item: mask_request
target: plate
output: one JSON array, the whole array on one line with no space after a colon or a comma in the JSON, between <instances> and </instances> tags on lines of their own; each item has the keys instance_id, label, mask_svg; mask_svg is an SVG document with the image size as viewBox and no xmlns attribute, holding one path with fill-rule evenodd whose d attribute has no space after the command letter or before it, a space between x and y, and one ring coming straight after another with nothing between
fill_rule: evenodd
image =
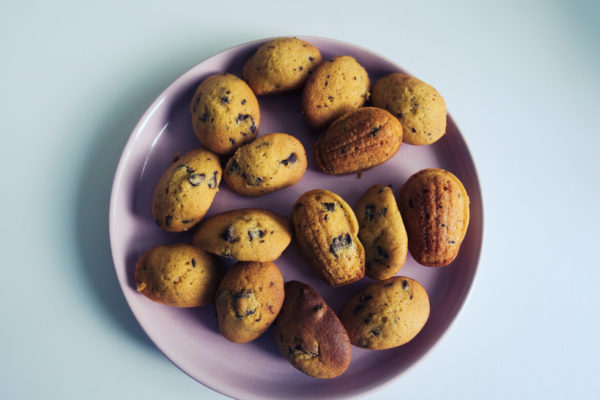
<instances>
[{"instance_id":1,"label":"plate","mask_svg":"<svg viewBox=\"0 0 600 400\"><path fill-rule=\"evenodd\" d=\"M179 77L152 103L135 128L125 147L116 172L111 197L109 220L110 241L116 273L127 302L143 329L160 350L178 367L193 378L216 391L235 398L258 399L346 398L362 395L398 377L429 351L447 329L459 311L473 282L482 243L482 202L476 170L466 144L452 118L448 117L447 135L431 146L414 146L403 144L395 156L385 163L360 175L330 176L318 171L312 156L312 149L317 134L304 121L300 111L300 92L259 97L261 116L260 135L272 132L284 132L297 136L305 146L309 163L304 177L294 186L256 198L246 198L232 192L222 183L207 216L228 210L252 207L266 208L288 217L295 201L302 193L315 188L325 188L338 194L353 207L365 190L375 184L391 184L395 192L416 171L430 167L444 168L454 173L464 184L471 200L471 221L458 257L451 265L443 268L430 268L419 265L410 257L398 274L414 278L425 287L430 296L431 312L428 322L416 338L404 346L384 351L371 351L352 346L352 361L348 370L339 378L324 380L308 377L292 367L278 351L271 329L249 344L234 344L223 338L218 331L214 306L189 309L177 309L154 303L135 291L134 264L144 251L156 245L178 242L191 242L191 232L177 234L162 232L152 219L151 202L153 191L160 177L177 155L199 146L192 129L189 104L195 89L203 79L212 74L226 71L241 76L242 65L265 39L231 48L207 59ZM356 283L339 288L330 288L313 273L292 244L276 262L286 281L299 280L313 286L336 312L357 292L373 281L367 277ZM372 83L383 74L402 71L399 66L379 55L351 44L325 38L301 37L320 49L324 60L339 55L352 55L367 69Z\"/></svg>"}]
</instances>

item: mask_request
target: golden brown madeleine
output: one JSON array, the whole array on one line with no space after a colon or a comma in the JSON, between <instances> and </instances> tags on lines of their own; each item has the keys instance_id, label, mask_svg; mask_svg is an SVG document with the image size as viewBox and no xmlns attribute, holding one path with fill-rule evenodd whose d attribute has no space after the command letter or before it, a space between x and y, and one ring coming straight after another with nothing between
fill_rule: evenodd
<instances>
[{"instance_id":1,"label":"golden brown madeleine","mask_svg":"<svg viewBox=\"0 0 600 400\"><path fill-rule=\"evenodd\" d=\"M283 133L273 133L259 137L254 141L239 148L228 161L224 171L224 181L237 193L248 196L257 196L273 192L296 184L303 176L307 167L307 162L305 150L301 142L293 136Z\"/></svg>"},{"instance_id":2,"label":"golden brown madeleine","mask_svg":"<svg viewBox=\"0 0 600 400\"><path fill-rule=\"evenodd\" d=\"M193 128L197 138L205 147L218 154L230 154L238 147L253 140L256 136L260 125L260 116L259 105L255 95L247 84L235 75L229 74L215 74L203 80L196 90L190 105Z\"/></svg>"},{"instance_id":3,"label":"golden brown madeleine","mask_svg":"<svg viewBox=\"0 0 600 400\"><path fill-rule=\"evenodd\" d=\"M170 232L180 232L188 230L201 220L208 210L218 189L222 174L222 170L217 156L206 149L194 149L183 155L167 169L160 179L154 192L152 209L153 217L158 225L163 229Z\"/></svg>"},{"instance_id":4,"label":"golden brown madeleine","mask_svg":"<svg viewBox=\"0 0 600 400\"><path fill-rule=\"evenodd\" d=\"M442 169L433 168L420 171L411 176L399 191L398 204L407 229L409 250L416 261L422 265L431 266L444 266L450 264L458 254L460 246L465 236L469 221L469 198L463 185L458 178L451 173Z\"/></svg>"},{"instance_id":5,"label":"golden brown madeleine","mask_svg":"<svg viewBox=\"0 0 600 400\"><path fill-rule=\"evenodd\" d=\"M315 67L321 63L321 55L318 49L309 43L294 37L285 37L272 40L260 46L251 58L244 64L242 74L243 78L257 95L263 95L298 89L302 87Z\"/></svg>"},{"instance_id":6,"label":"golden brown madeleine","mask_svg":"<svg viewBox=\"0 0 600 400\"><path fill-rule=\"evenodd\" d=\"M302 111L308 124L317 129L324 129L334 120L345 113L362 106L369 97L370 80L366 71L352 56L339 56L324 62L315 70L306 83L302 97Z\"/></svg>"},{"instance_id":7,"label":"golden brown madeleine","mask_svg":"<svg viewBox=\"0 0 600 400\"><path fill-rule=\"evenodd\" d=\"M347 369L351 360L351 347L349 338L339 319L322 298L312 287L297 281L290 281L285 284L285 300L281 311L274 325L274 335L280 351L295 368L310 376L318 378L334 378L344 373Z\"/></svg>"},{"instance_id":8,"label":"golden brown madeleine","mask_svg":"<svg viewBox=\"0 0 600 400\"><path fill-rule=\"evenodd\" d=\"M216 297L216 307L220 332L229 340L236 343L244 343L252 341L264 333L274 321L282 306L284 298L284 283L282 275L276 265L270 262L238 262L231 267L221 281Z\"/></svg>"},{"instance_id":9,"label":"golden brown madeleine","mask_svg":"<svg viewBox=\"0 0 600 400\"><path fill-rule=\"evenodd\" d=\"M180 243L176 244L158 246L148 250L138 259L135 270L135 278L138 291L153 301L167 305L178 307L196 307L214 303L215 293L225 270L218 263L217 258L189 244Z\"/></svg>"},{"instance_id":10,"label":"golden brown madeleine","mask_svg":"<svg viewBox=\"0 0 600 400\"><path fill-rule=\"evenodd\" d=\"M414 145L424 145L431 144L439 140L446 132L446 117L447 113L445 101L436 89L424 82L414 77L400 73L394 73L382 77L373 85L371 101L373 105L387 110L399 119L404 129L403 142Z\"/></svg>"},{"instance_id":11,"label":"golden brown madeleine","mask_svg":"<svg viewBox=\"0 0 600 400\"><path fill-rule=\"evenodd\" d=\"M408 251L408 242L406 230L400 213L398 209L393 191L390 186L382 185L375 185L366 191L355 207L359 228L358 236L365 249L365 265L366 275L374 279L386 279L396 274L404 264Z\"/></svg>"},{"instance_id":12,"label":"golden brown madeleine","mask_svg":"<svg viewBox=\"0 0 600 400\"><path fill-rule=\"evenodd\" d=\"M255 261L264 262L273 261L278 258L291 242L292 232L289 219L264 209L239 209L218 214L206 219L198 226L193 238L194 245L205 251L222 256L236 259L240 261Z\"/></svg>"},{"instance_id":13,"label":"golden brown madeleine","mask_svg":"<svg viewBox=\"0 0 600 400\"><path fill-rule=\"evenodd\" d=\"M371 107L362 107L347 113L335 120L329 127L326 132L317 139L314 149L314 157L319 168L324 172L330 174L346 174L366 170L381 164L390 159L400 148L402 141L402 126L395 117L383 109Z\"/></svg>"},{"instance_id":14,"label":"golden brown madeleine","mask_svg":"<svg viewBox=\"0 0 600 400\"><path fill-rule=\"evenodd\" d=\"M292 222L294 229L296 242L306 260L317 274L330 286L342 286L361 279L364 275L365 256L363 247L357 237L358 229L358 223L353 211L343 199L335 193L321 189L316 189L305 193L297 200L292 210Z\"/></svg>"},{"instance_id":15,"label":"golden brown madeleine","mask_svg":"<svg viewBox=\"0 0 600 400\"><path fill-rule=\"evenodd\" d=\"M345 305L340 313L340 319L348 333L352 344L366 349L379 350L387 349L403 345L410 341L421 331L429 317L430 309L429 298L424 288L415 280L401 276L387 279L370 285L356 295Z\"/></svg>"}]
</instances>

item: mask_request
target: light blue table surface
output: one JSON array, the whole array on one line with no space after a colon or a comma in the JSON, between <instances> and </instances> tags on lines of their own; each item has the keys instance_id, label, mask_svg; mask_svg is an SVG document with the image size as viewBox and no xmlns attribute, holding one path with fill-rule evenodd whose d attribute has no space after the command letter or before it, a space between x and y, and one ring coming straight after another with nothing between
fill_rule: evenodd
<instances>
[{"instance_id":1,"label":"light blue table surface","mask_svg":"<svg viewBox=\"0 0 600 400\"><path fill-rule=\"evenodd\" d=\"M55 1L3 2L0 11L1 208L2 212L0 275L0 399L215 399L224 397L194 381L169 362L143 333L127 306L116 279L110 253L107 220L112 179L122 149L132 129L149 104L173 80L206 57L237 44L261 38L284 35L326 36L358 44L384 55L440 90L472 151L482 185L485 217L484 244L478 272L467 302L451 328L431 352L405 374L367 399L571 399L600 398L600 315L600 123L600 2L591 1L371 1L367 2L117 1L97 2Z\"/></svg>"}]
</instances>

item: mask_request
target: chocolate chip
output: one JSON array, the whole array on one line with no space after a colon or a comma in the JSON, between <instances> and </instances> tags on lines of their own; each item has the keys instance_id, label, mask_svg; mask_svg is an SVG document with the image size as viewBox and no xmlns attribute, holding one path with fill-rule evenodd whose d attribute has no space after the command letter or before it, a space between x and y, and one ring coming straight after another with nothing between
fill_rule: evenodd
<instances>
[{"instance_id":1,"label":"chocolate chip","mask_svg":"<svg viewBox=\"0 0 600 400\"><path fill-rule=\"evenodd\" d=\"M221 239L227 241L225 242L233 243L237 241L235 237L235 229L233 225L229 225L224 232L220 235Z\"/></svg>"},{"instance_id":2,"label":"chocolate chip","mask_svg":"<svg viewBox=\"0 0 600 400\"><path fill-rule=\"evenodd\" d=\"M373 217L374 219L375 211L375 206L371 204L365 206L365 219L368 221L372 221Z\"/></svg>"},{"instance_id":3,"label":"chocolate chip","mask_svg":"<svg viewBox=\"0 0 600 400\"><path fill-rule=\"evenodd\" d=\"M408 287L408 282L407 280L403 280L402 284L402 288L406 290Z\"/></svg>"},{"instance_id":4,"label":"chocolate chip","mask_svg":"<svg viewBox=\"0 0 600 400\"><path fill-rule=\"evenodd\" d=\"M198 93L196 98L194 99L193 106L193 112L195 113L197 110L199 103L199 102L201 98L201 93Z\"/></svg>"},{"instance_id":5,"label":"chocolate chip","mask_svg":"<svg viewBox=\"0 0 600 400\"><path fill-rule=\"evenodd\" d=\"M204 181L206 177L205 174L192 173L188 178L189 183L193 186L197 186L202 182Z\"/></svg>"},{"instance_id":6,"label":"chocolate chip","mask_svg":"<svg viewBox=\"0 0 600 400\"><path fill-rule=\"evenodd\" d=\"M375 257L375 261L381 261L389 257L389 255L386 251L386 250L379 246L377 246L377 254Z\"/></svg>"},{"instance_id":7,"label":"chocolate chip","mask_svg":"<svg viewBox=\"0 0 600 400\"><path fill-rule=\"evenodd\" d=\"M350 234L346 233L334 238L329 248L329 252L337 258L340 252L348 248L352 245L352 240Z\"/></svg>"},{"instance_id":8,"label":"chocolate chip","mask_svg":"<svg viewBox=\"0 0 600 400\"><path fill-rule=\"evenodd\" d=\"M242 99L241 103L242 105L246 104L246 99Z\"/></svg>"},{"instance_id":9,"label":"chocolate chip","mask_svg":"<svg viewBox=\"0 0 600 400\"><path fill-rule=\"evenodd\" d=\"M333 212L335 209L335 203L324 202L322 204L328 212L329 211Z\"/></svg>"},{"instance_id":10,"label":"chocolate chip","mask_svg":"<svg viewBox=\"0 0 600 400\"><path fill-rule=\"evenodd\" d=\"M376 136L378 131L380 130L380 126L376 127L373 127L370 133L370 135L374 137L375 136Z\"/></svg>"},{"instance_id":11,"label":"chocolate chip","mask_svg":"<svg viewBox=\"0 0 600 400\"><path fill-rule=\"evenodd\" d=\"M414 133L416 133L416 129L415 128L411 128L411 131Z\"/></svg>"},{"instance_id":12,"label":"chocolate chip","mask_svg":"<svg viewBox=\"0 0 600 400\"><path fill-rule=\"evenodd\" d=\"M314 60L315 59L311 56L308 57L309 61L313 62Z\"/></svg>"},{"instance_id":13,"label":"chocolate chip","mask_svg":"<svg viewBox=\"0 0 600 400\"><path fill-rule=\"evenodd\" d=\"M250 119L251 123L250 130L252 133L256 133L256 126L254 120L252 116L248 114L241 114L240 112L236 118L236 124L240 125L239 124L246 121L248 119Z\"/></svg>"},{"instance_id":14,"label":"chocolate chip","mask_svg":"<svg viewBox=\"0 0 600 400\"><path fill-rule=\"evenodd\" d=\"M328 215L330 214L325 214L324 219L326 222L328 219Z\"/></svg>"},{"instance_id":15,"label":"chocolate chip","mask_svg":"<svg viewBox=\"0 0 600 400\"><path fill-rule=\"evenodd\" d=\"M388 288L392 286L393 286L393 282L390 282L386 284L385 283L384 288Z\"/></svg>"},{"instance_id":16,"label":"chocolate chip","mask_svg":"<svg viewBox=\"0 0 600 400\"><path fill-rule=\"evenodd\" d=\"M208 188L210 188L212 189L217 187L217 182L218 172L216 171L214 171L213 175L210 179L207 184Z\"/></svg>"},{"instance_id":17,"label":"chocolate chip","mask_svg":"<svg viewBox=\"0 0 600 400\"><path fill-rule=\"evenodd\" d=\"M250 117L250 115L248 114L243 114L239 113L235 120L237 124L238 124L243 121L244 121Z\"/></svg>"},{"instance_id":18,"label":"chocolate chip","mask_svg":"<svg viewBox=\"0 0 600 400\"><path fill-rule=\"evenodd\" d=\"M288 351L291 357L294 358L301 356L304 358L308 356L312 358L318 356L319 352L312 352L305 349L304 348L301 344L297 344L293 349L291 346L288 346Z\"/></svg>"},{"instance_id":19,"label":"chocolate chip","mask_svg":"<svg viewBox=\"0 0 600 400\"><path fill-rule=\"evenodd\" d=\"M457 243L453 240L450 240L449 242L448 240L448 244L453 244Z\"/></svg>"},{"instance_id":20,"label":"chocolate chip","mask_svg":"<svg viewBox=\"0 0 600 400\"><path fill-rule=\"evenodd\" d=\"M225 96L222 96L220 100L222 101L220 102L227 104L229 103L229 99L228 96L224 95Z\"/></svg>"},{"instance_id":21,"label":"chocolate chip","mask_svg":"<svg viewBox=\"0 0 600 400\"><path fill-rule=\"evenodd\" d=\"M231 138L229 138L229 140L232 144L233 145L234 145L235 147L236 143L235 139Z\"/></svg>"},{"instance_id":22,"label":"chocolate chip","mask_svg":"<svg viewBox=\"0 0 600 400\"><path fill-rule=\"evenodd\" d=\"M262 238L265 236L265 232L263 230L257 229L253 229L255 230L249 230L248 232L249 240L251 241L256 238Z\"/></svg>"},{"instance_id":23,"label":"chocolate chip","mask_svg":"<svg viewBox=\"0 0 600 400\"><path fill-rule=\"evenodd\" d=\"M332 96L328 96L328 99L331 101L333 101L334 97Z\"/></svg>"},{"instance_id":24,"label":"chocolate chip","mask_svg":"<svg viewBox=\"0 0 600 400\"><path fill-rule=\"evenodd\" d=\"M230 90L228 90L227 89L226 94L230 94Z\"/></svg>"},{"instance_id":25,"label":"chocolate chip","mask_svg":"<svg viewBox=\"0 0 600 400\"><path fill-rule=\"evenodd\" d=\"M300 71L304 70L303 69L303 66L299 66L298 69Z\"/></svg>"},{"instance_id":26,"label":"chocolate chip","mask_svg":"<svg viewBox=\"0 0 600 400\"><path fill-rule=\"evenodd\" d=\"M269 285L271 287L275 286L274 285L274 282L271 281Z\"/></svg>"},{"instance_id":27,"label":"chocolate chip","mask_svg":"<svg viewBox=\"0 0 600 400\"><path fill-rule=\"evenodd\" d=\"M236 174L240 172L240 167L238 163L233 157L229 163L228 172L232 174Z\"/></svg>"},{"instance_id":28,"label":"chocolate chip","mask_svg":"<svg viewBox=\"0 0 600 400\"><path fill-rule=\"evenodd\" d=\"M165 217L165 225L168 227L170 227L172 223L173 217L169 215Z\"/></svg>"},{"instance_id":29,"label":"chocolate chip","mask_svg":"<svg viewBox=\"0 0 600 400\"><path fill-rule=\"evenodd\" d=\"M398 118L402 118L403 114L401 112L397 112L399 113L396 113L396 117Z\"/></svg>"},{"instance_id":30,"label":"chocolate chip","mask_svg":"<svg viewBox=\"0 0 600 400\"><path fill-rule=\"evenodd\" d=\"M251 289L247 289L249 290L243 290L239 292L234 295L234 299L247 298L249 298L253 292Z\"/></svg>"},{"instance_id":31,"label":"chocolate chip","mask_svg":"<svg viewBox=\"0 0 600 400\"><path fill-rule=\"evenodd\" d=\"M312 310L316 312L317 311L321 310L324 306L322 303L319 304L312 307Z\"/></svg>"},{"instance_id":32,"label":"chocolate chip","mask_svg":"<svg viewBox=\"0 0 600 400\"><path fill-rule=\"evenodd\" d=\"M281 161L279 162L285 166L286 166L289 164L293 164L297 162L297 157L296 153L291 153L287 159Z\"/></svg>"},{"instance_id":33,"label":"chocolate chip","mask_svg":"<svg viewBox=\"0 0 600 400\"><path fill-rule=\"evenodd\" d=\"M242 176L243 178L249 186L260 186L264 181L264 179L263 178L252 175L250 175L250 176L244 173L242 173Z\"/></svg>"},{"instance_id":34,"label":"chocolate chip","mask_svg":"<svg viewBox=\"0 0 600 400\"><path fill-rule=\"evenodd\" d=\"M372 299L372 296L371 295L367 295L363 294L359 297L359 301L364 302L368 301Z\"/></svg>"},{"instance_id":35,"label":"chocolate chip","mask_svg":"<svg viewBox=\"0 0 600 400\"><path fill-rule=\"evenodd\" d=\"M196 262L194 258L192 258L191 261L193 267L196 267Z\"/></svg>"},{"instance_id":36,"label":"chocolate chip","mask_svg":"<svg viewBox=\"0 0 600 400\"><path fill-rule=\"evenodd\" d=\"M208 122L206 121L210 118L210 114L206 111L205 111L202 116L201 119L202 122Z\"/></svg>"},{"instance_id":37,"label":"chocolate chip","mask_svg":"<svg viewBox=\"0 0 600 400\"><path fill-rule=\"evenodd\" d=\"M380 330L376 329L372 329L370 332L375 336L378 336L380 334Z\"/></svg>"},{"instance_id":38,"label":"chocolate chip","mask_svg":"<svg viewBox=\"0 0 600 400\"><path fill-rule=\"evenodd\" d=\"M227 257L232 257L232 254L230 249L226 248L227 249L224 249L221 253L222 256Z\"/></svg>"}]
</instances>

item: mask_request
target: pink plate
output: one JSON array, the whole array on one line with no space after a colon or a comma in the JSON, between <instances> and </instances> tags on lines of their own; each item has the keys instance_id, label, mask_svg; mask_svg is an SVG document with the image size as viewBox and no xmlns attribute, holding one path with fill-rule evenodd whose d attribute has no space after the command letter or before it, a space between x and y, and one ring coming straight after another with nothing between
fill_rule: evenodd
<instances>
[{"instance_id":1,"label":"pink plate","mask_svg":"<svg viewBox=\"0 0 600 400\"><path fill-rule=\"evenodd\" d=\"M300 93L260 97L261 123L259 133L285 132L299 137L307 151L309 166L304 177L292 187L257 198L247 198L236 194L222 184L208 215L234 209L253 207L267 208L283 215L290 215L292 205L302 193L315 188L325 188L338 194L353 206L365 190L375 184L392 184L395 191L416 171L429 167L440 167L453 172L464 184L471 200L471 222L458 257L451 265L443 268L429 268L418 265L410 256L399 274L414 278L423 284L430 296L431 314L426 326L412 342L398 348L382 351L372 351L353 347L352 364L342 377L326 380L308 377L292 367L278 351L271 329L252 343L236 344L227 341L218 332L214 307L178 309L154 303L136 292L134 278L135 261L146 249L160 244L191 241L191 233L169 234L156 227L151 214L151 198L159 177L170 165L175 155L199 146L192 129L189 104L195 89L203 79L212 74L226 71L240 76L242 65L265 39L231 48L202 62L178 78L156 99L143 116L126 144L115 175L109 214L111 248L118 279L127 301L141 326L161 351L177 366L192 377L210 388L232 397L249 399L346 398L360 395L380 387L405 371L431 349L455 318L465 299L473 281L481 248L483 223L481 195L475 168L467 147L455 123L449 116L447 134L434 145L420 147L403 144L397 154L387 162L358 176L329 176L318 171L312 157L312 149L316 135L304 121L300 111ZM341 288L330 288L311 272L292 244L276 262L286 280L300 280L314 287L336 312L358 291L373 281L368 278ZM304 37L319 48L325 59L340 55L352 55L368 70L372 82L382 75L403 70L389 60L357 46L324 38Z\"/></svg>"}]
</instances>

